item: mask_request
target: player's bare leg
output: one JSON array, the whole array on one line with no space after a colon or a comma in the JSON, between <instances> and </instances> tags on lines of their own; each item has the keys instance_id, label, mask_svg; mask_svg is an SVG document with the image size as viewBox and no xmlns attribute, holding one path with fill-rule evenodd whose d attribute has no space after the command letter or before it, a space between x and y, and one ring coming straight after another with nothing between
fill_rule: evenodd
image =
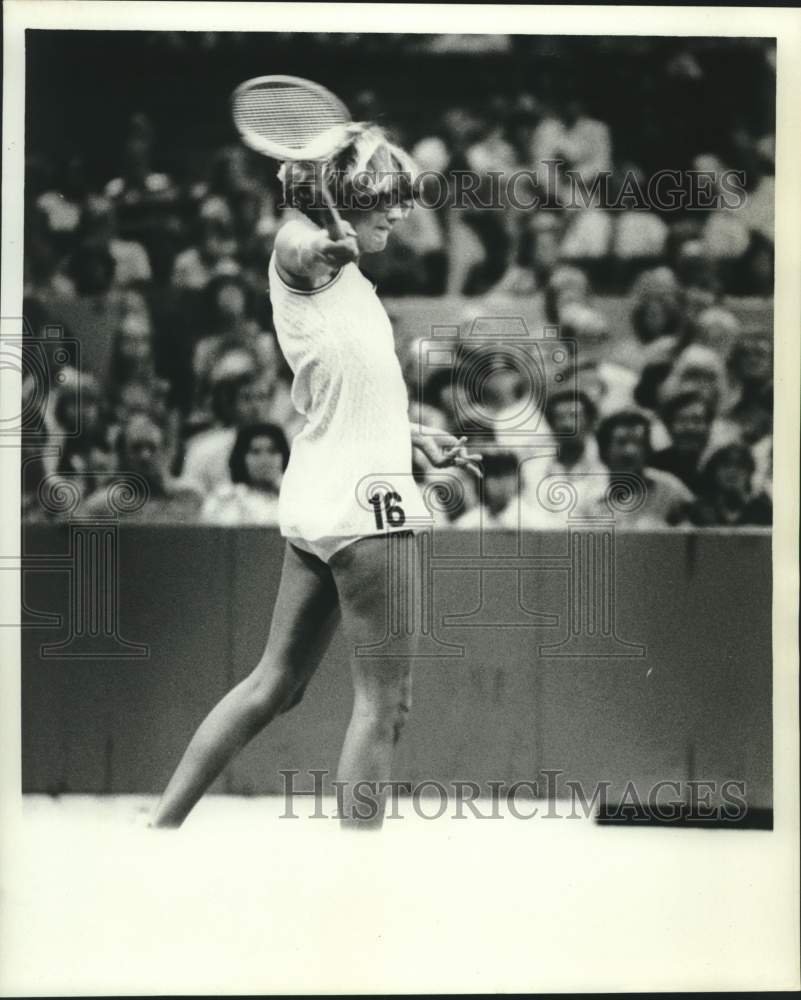
<instances>
[{"instance_id":1,"label":"player's bare leg","mask_svg":"<svg viewBox=\"0 0 801 1000\"><path fill-rule=\"evenodd\" d=\"M217 704L197 730L158 804L151 826L179 827L195 804L234 756L275 717L297 704L307 683L319 665L338 622L338 595L331 571L323 562L287 543L279 588L266 647L255 669Z\"/></svg>"},{"instance_id":2,"label":"player's bare leg","mask_svg":"<svg viewBox=\"0 0 801 1000\"><path fill-rule=\"evenodd\" d=\"M351 650L354 687L354 705L339 764L337 779L341 782L340 804L342 825L361 829L380 828L384 818L386 792L370 793L367 783L378 790L380 783L390 780L394 750L411 707L412 649L408 658L356 655L357 647L379 642L387 636L391 601L397 601L400 595L392 593L388 580L387 564L390 545L415 545L412 538L374 536L357 542L338 553L331 562L339 593L343 628ZM354 785L363 783L359 789L358 802L354 801Z\"/></svg>"}]
</instances>

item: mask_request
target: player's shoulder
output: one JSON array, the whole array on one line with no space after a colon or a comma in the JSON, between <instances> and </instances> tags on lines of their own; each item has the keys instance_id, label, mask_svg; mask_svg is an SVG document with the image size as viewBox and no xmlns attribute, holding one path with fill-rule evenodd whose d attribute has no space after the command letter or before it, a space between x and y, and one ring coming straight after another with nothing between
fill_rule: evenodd
<instances>
[{"instance_id":1,"label":"player's shoulder","mask_svg":"<svg viewBox=\"0 0 801 1000\"><path fill-rule=\"evenodd\" d=\"M281 225L276 234L274 246L276 253L280 254L296 247L299 241L310 238L308 237L317 229L310 221L297 214L291 214Z\"/></svg>"}]
</instances>

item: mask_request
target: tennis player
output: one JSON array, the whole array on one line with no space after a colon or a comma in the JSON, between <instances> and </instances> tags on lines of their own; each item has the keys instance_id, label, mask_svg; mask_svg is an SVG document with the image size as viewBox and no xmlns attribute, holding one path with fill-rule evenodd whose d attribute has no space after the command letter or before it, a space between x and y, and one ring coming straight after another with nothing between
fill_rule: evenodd
<instances>
[{"instance_id":1,"label":"tennis player","mask_svg":"<svg viewBox=\"0 0 801 1000\"><path fill-rule=\"evenodd\" d=\"M156 810L151 826L177 827L235 754L273 719L299 703L340 622L352 651L354 705L338 767L340 819L343 825L364 829L382 825L386 795L379 785L390 778L393 753L411 706L411 658L356 655L356 648L378 643L386 636L390 605L389 546L414 546L413 528L431 519L411 475L413 446L418 447L435 467L462 465L480 475L479 455L467 452L465 440L434 429L409 427L407 391L395 351L391 324L373 286L356 264L362 254L382 252L393 229L413 204L414 164L375 124L352 123L342 126L342 141L324 164L285 162L280 173L287 202L298 211L278 232L269 265L269 286L278 340L294 375L291 398L307 422L294 440L279 499L279 526L287 541L280 583L266 647L254 670L216 705L194 735ZM341 208L339 229L331 226L330 191Z\"/></svg>"}]
</instances>

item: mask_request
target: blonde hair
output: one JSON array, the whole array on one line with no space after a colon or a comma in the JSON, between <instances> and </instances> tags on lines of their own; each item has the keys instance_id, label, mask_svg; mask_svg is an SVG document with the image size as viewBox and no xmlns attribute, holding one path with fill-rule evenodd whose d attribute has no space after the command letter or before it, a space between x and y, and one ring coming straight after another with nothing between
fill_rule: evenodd
<instances>
[{"instance_id":1,"label":"blonde hair","mask_svg":"<svg viewBox=\"0 0 801 1000\"><path fill-rule=\"evenodd\" d=\"M420 171L409 154L391 140L383 129L373 123L361 122L337 126L334 131L339 134L333 151L326 161L285 161L278 172L287 204L297 208L312 218L326 206L320 195L320 179L324 181L338 208L345 210L375 208L384 198L398 202L414 200Z\"/></svg>"}]
</instances>

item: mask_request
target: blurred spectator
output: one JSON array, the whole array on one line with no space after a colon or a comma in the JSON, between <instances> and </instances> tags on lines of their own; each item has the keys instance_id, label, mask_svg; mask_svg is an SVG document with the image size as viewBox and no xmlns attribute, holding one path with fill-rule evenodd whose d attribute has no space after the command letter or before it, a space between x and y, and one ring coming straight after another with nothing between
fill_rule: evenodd
<instances>
[{"instance_id":1,"label":"blurred spectator","mask_svg":"<svg viewBox=\"0 0 801 1000\"><path fill-rule=\"evenodd\" d=\"M564 527L566 512L550 510L543 502L548 492L548 486L542 486L545 480L569 482L575 491L576 507L584 508L592 504L605 490L607 471L600 458L594 433L597 416L596 406L586 392L567 389L551 393L545 405L544 414L557 448L557 454L551 458L535 457L522 461L523 500L525 520L539 527Z\"/></svg>"},{"instance_id":2,"label":"blurred spectator","mask_svg":"<svg viewBox=\"0 0 801 1000\"><path fill-rule=\"evenodd\" d=\"M230 482L221 482L206 500L202 508L201 519L208 523L232 525L249 524L276 525L278 521L278 498L281 481L289 459L289 446L281 429L273 424L262 423L243 427L238 431L229 460Z\"/></svg>"},{"instance_id":3,"label":"blurred spectator","mask_svg":"<svg viewBox=\"0 0 801 1000\"><path fill-rule=\"evenodd\" d=\"M733 422L719 415L728 391L723 362L716 352L700 344L692 343L684 347L677 338L663 338L649 346L647 359L634 394L636 402L641 406L659 413L667 400L686 393L696 394L706 400L709 405L712 416L708 448L713 449L736 439L740 434ZM668 446L670 435L655 416L652 431L652 439L657 450Z\"/></svg>"},{"instance_id":4,"label":"blurred spectator","mask_svg":"<svg viewBox=\"0 0 801 1000\"><path fill-rule=\"evenodd\" d=\"M699 312L694 321L695 338L698 343L713 349L721 356L725 356L742 331L742 325L735 315L729 310L719 305L712 305Z\"/></svg>"},{"instance_id":5,"label":"blurred spectator","mask_svg":"<svg viewBox=\"0 0 801 1000\"><path fill-rule=\"evenodd\" d=\"M92 248L108 252L115 263L113 283L115 287L139 287L150 281L152 276L148 254L144 247L136 241L120 239L117 233L117 218L112 202L106 197L90 196L84 205L78 234L81 248Z\"/></svg>"},{"instance_id":6,"label":"blurred spectator","mask_svg":"<svg viewBox=\"0 0 801 1000\"><path fill-rule=\"evenodd\" d=\"M601 422L596 435L601 459L609 470L609 489L623 497L632 489L641 502L632 504L632 510L619 509L623 504L614 509L615 522L620 527L642 529L679 523L688 505L694 501L694 496L680 480L670 473L650 467L649 461L651 454L649 417L640 411L624 410L609 416ZM620 490L616 490L616 474L636 477L639 485L632 487L630 478L621 478L618 483ZM604 502L605 511L612 509Z\"/></svg>"},{"instance_id":7,"label":"blurred spectator","mask_svg":"<svg viewBox=\"0 0 801 1000\"><path fill-rule=\"evenodd\" d=\"M155 282L161 282L168 276L176 250L181 238L182 226L179 211L179 190L168 173L152 170L154 131L150 121L144 114L136 114L131 117L123 151L122 174L106 183L104 194L114 203L121 232L126 238L140 241L147 250Z\"/></svg>"},{"instance_id":8,"label":"blurred spectator","mask_svg":"<svg viewBox=\"0 0 801 1000\"><path fill-rule=\"evenodd\" d=\"M116 456L104 430L97 426L91 431L67 441L58 464L57 473L58 477L67 477L72 484L77 484L82 499L94 492L100 490L109 484L116 469Z\"/></svg>"},{"instance_id":9,"label":"blurred spectator","mask_svg":"<svg viewBox=\"0 0 801 1000\"><path fill-rule=\"evenodd\" d=\"M154 172L151 168L151 162L154 136L152 126L145 115L137 114L132 117L129 123L129 132L123 151L123 170L121 175L109 181L104 192L107 197L121 204L135 204L150 198L163 202L172 200L175 195L172 179L165 173Z\"/></svg>"},{"instance_id":10,"label":"blurred spectator","mask_svg":"<svg viewBox=\"0 0 801 1000\"><path fill-rule=\"evenodd\" d=\"M736 398L724 415L737 426L745 443L752 444L772 431L773 415L773 347L771 334L764 332L743 334L733 343L727 361L728 372L734 386Z\"/></svg>"},{"instance_id":11,"label":"blurred spectator","mask_svg":"<svg viewBox=\"0 0 801 1000\"><path fill-rule=\"evenodd\" d=\"M679 351L664 381L657 390L657 401L661 400L682 392L694 392L708 399L716 414L724 398L726 387L725 369L722 359L718 353L702 345L692 343Z\"/></svg>"},{"instance_id":12,"label":"blurred spectator","mask_svg":"<svg viewBox=\"0 0 801 1000\"><path fill-rule=\"evenodd\" d=\"M134 414L125 425L117 440L117 471L108 485L94 491L79 508L80 516L93 517L115 514L151 522L193 522L197 520L202 503L202 495L190 485L168 475L163 430L146 414ZM136 475L134 491L144 502L138 509L127 511L128 504L115 495L115 486L126 484L125 473ZM129 490L131 482L130 477L126 482Z\"/></svg>"},{"instance_id":13,"label":"blurred spectator","mask_svg":"<svg viewBox=\"0 0 801 1000\"><path fill-rule=\"evenodd\" d=\"M653 467L670 473L682 481L697 496L702 488L700 469L702 458L709 442L713 417L713 406L709 399L692 392L685 392L667 399L660 410L660 416L670 438L670 445L654 454L651 463Z\"/></svg>"},{"instance_id":14,"label":"blurred spectator","mask_svg":"<svg viewBox=\"0 0 801 1000\"><path fill-rule=\"evenodd\" d=\"M61 269L62 262L53 233L49 228L47 219L39 207L30 209L26 222L24 267L23 272L24 289L23 293L25 297L45 301L52 297L70 299L75 296L75 287L73 281Z\"/></svg>"},{"instance_id":15,"label":"blurred spectator","mask_svg":"<svg viewBox=\"0 0 801 1000\"><path fill-rule=\"evenodd\" d=\"M73 369L63 373L64 377L55 396L52 413L54 420L54 439L59 438L66 443L68 439L96 434L102 427L102 395L99 382L91 374L78 372Z\"/></svg>"},{"instance_id":16,"label":"blurred spectator","mask_svg":"<svg viewBox=\"0 0 801 1000\"><path fill-rule=\"evenodd\" d=\"M413 460L413 476L421 489L424 501L430 513L434 528L447 528L452 526L468 512L473 510L478 502L478 483L474 474L459 466L440 469L433 467L419 450L415 449Z\"/></svg>"},{"instance_id":17,"label":"blurred spectator","mask_svg":"<svg viewBox=\"0 0 801 1000\"><path fill-rule=\"evenodd\" d=\"M123 317L114 335L107 384L107 397L112 405L116 404L122 387L130 381L149 382L156 378L153 349L153 337L149 316L145 313L129 313Z\"/></svg>"},{"instance_id":18,"label":"blurred spectator","mask_svg":"<svg viewBox=\"0 0 801 1000\"><path fill-rule=\"evenodd\" d=\"M684 315L679 294L655 289L643 292L636 297L631 313L631 324L637 339L643 344L649 344L663 337L680 337L684 331Z\"/></svg>"},{"instance_id":19,"label":"blurred spectator","mask_svg":"<svg viewBox=\"0 0 801 1000\"><path fill-rule=\"evenodd\" d=\"M76 338L80 345L80 362L82 371L95 377L104 384L108 379L115 334L127 315L133 312L147 315L147 306L141 294L131 289L114 288L115 261L108 250L94 247L82 247L71 257L70 270L77 297L54 294L39 298L54 323L64 327L69 335Z\"/></svg>"},{"instance_id":20,"label":"blurred spectator","mask_svg":"<svg viewBox=\"0 0 801 1000\"><path fill-rule=\"evenodd\" d=\"M544 298L545 317L549 323L555 324L561 321L565 307L572 304L589 305L590 295L590 285L586 274L580 269L574 266L562 265L552 270L549 275L545 289Z\"/></svg>"},{"instance_id":21,"label":"blurred spectator","mask_svg":"<svg viewBox=\"0 0 801 1000\"><path fill-rule=\"evenodd\" d=\"M186 289L203 289L216 275L238 275L240 268L236 258L238 247L235 237L233 216L227 203L221 197L213 197L204 202L199 213L200 238L198 243L182 251L175 259L171 280L174 287Z\"/></svg>"},{"instance_id":22,"label":"blurred spectator","mask_svg":"<svg viewBox=\"0 0 801 1000\"><path fill-rule=\"evenodd\" d=\"M566 229L560 247L560 259L564 261L582 260L587 261L605 258L610 251L613 228L613 222L610 213L601 208L590 206L565 210Z\"/></svg>"},{"instance_id":23,"label":"blurred spectator","mask_svg":"<svg viewBox=\"0 0 801 1000\"><path fill-rule=\"evenodd\" d=\"M212 406L217 425L190 438L187 445L182 476L197 486L202 493L209 494L218 484L230 481L229 459L239 428L258 423L272 423L272 409L276 380L274 373L259 370L251 366L246 359L242 359L244 367L232 370L229 375L223 370L219 378L212 383Z\"/></svg>"},{"instance_id":24,"label":"blurred spectator","mask_svg":"<svg viewBox=\"0 0 801 1000\"><path fill-rule=\"evenodd\" d=\"M275 372L277 365L277 349L274 337L262 331L250 314L247 289L242 280L234 276L214 278L207 286L205 293L209 330L209 335L199 340L195 347L193 359L196 417L203 418L208 415L210 400L210 381L211 373L224 356L232 351L246 352L252 356L255 367Z\"/></svg>"},{"instance_id":25,"label":"blurred spectator","mask_svg":"<svg viewBox=\"0 0 801 1000\"><path fill-rule=\"evenodd\" d=\"M619 263L623 278L628 277L635 268L641 269L659 259L665 254L669 231L666 223L654 209L644 210L640 208L628 208L618 214L614 227L613 241L611 251ZM633 183L640 190L646 190L647 180L643 171L635 165L629 164L620 170L620 175L615 182L615 190L629 190L624 185Z\"/></svg>"},{"instance_id":26,"label":"blurred spectator","mask_svg":"<svg viewBox=\"0 0 801 1000\"><path fill-rule=\"evenodd\" d=\"M562 113L563 131L557 149L567 160L569 168L577 173L587 187L591 186L593 180L600 174L610 171L612 166L612 146L610 129L606 124L589 116L583 98L575 91L565 102Z\"/></svg>"},{"instance_id":27,"label":"blurred spectator","mask_svg":"<svg viewBox=\"0 0 801 1000\"><path fill-rule=\"evenodd\" d=\"M191 195L194 201L203 202L212 197L219 197L226 200L233 198L239 193L249 190L258 185L258 180L253 171L253 154L242 144L221 147L213 153L207 179L198 182L192 186Z\"/></svg>"},{"instance_id":28,"label":"blurred spectator","mask_svg":"<svg viewBox=\"0 0 801 1000\"><path fill-rule=\"evenodd\" d=\"M483 467L484 475L479 487L480 503L462 514L453 521L453 527L461 529L505 529L516 530L524 525L525 513L520 509L518 460L516 455L507 451L497 451L483 454Z\"/></svg>"},{"instance_id":29,"label":"blurred spectator","mask_svg":"<svg viewBox=\"0 0 801 1000\"><path fill-rule=\"evenodd\" d=\"M638 378L633 370L609 359L610 333L606 320L601 313L589 307L575 303L569 303L560 309L561 336L575 341L576 359L575 372L581 389L588 394L599 413L605 415L633 405L633 395Z\"/></svg>"},{"instance_id":30,"label":"blurred spectator","mask_svg":"<svg viewBox=\"0 0 801 1000\"><path fill-rule=\"evenodd\" d=\"M751 484L755 469L754 457L745 445L731 444L715 451L706 462L700 478L697 502L690 507L687 513L687 520L692 524L703 527L716 526L768 525L772 524L772 502L765 493L754 493Z\"/></svg>"}]
</instances>

